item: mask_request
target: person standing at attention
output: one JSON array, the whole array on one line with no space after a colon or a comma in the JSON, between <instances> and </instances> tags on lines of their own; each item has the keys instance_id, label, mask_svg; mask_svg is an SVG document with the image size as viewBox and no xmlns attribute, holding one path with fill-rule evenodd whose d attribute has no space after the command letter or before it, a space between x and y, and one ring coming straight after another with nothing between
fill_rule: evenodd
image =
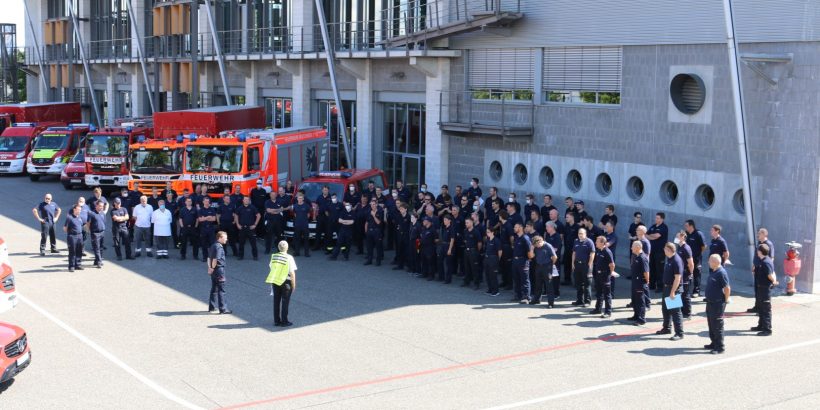
<instances>
[{"instance_id":1,"label":"person standing at attention","mask_svg":"<svg viewBox=\"0 0 820 410\"><path fill-rule=\"evenodd\" d=\"M273 302L274 326L287 327L293 325L288 319L290 297L296 286L296 274L297 266L293 257L287 253L288 245L287 241L280 241L278 245L279 252L271 255L270 265L270 272L265 282L271 285L273 293Z\"/></svg>"}]
</instances>

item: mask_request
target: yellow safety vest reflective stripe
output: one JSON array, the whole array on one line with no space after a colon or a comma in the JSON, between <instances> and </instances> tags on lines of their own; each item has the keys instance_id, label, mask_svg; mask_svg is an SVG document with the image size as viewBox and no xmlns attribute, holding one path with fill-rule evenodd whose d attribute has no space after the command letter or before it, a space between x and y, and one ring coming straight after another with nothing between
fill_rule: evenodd
<instances>
[{"instance_id":1,"label":"yellow safety vest reflective stripe","mask_svg":"<svg viewBox=\"0 0 820 410\"><path fill-rule=\"evenodd\" d=\"M285 253L275 253L271 255L270 265L269 263L270 271L266 279L266 283L271 283L275 285L282 285L288 277L289 271L289 263Z\"/></svg>"}]
</instances>

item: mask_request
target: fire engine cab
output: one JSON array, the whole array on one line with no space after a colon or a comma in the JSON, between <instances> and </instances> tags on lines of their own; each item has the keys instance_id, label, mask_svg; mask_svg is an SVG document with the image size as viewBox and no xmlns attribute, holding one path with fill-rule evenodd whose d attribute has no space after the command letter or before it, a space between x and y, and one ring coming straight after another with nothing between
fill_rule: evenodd
<instances>
[{"instance_id":1,"label":"fire engine cab","mask_svg":"<svg viewBox=\"0 0 820 410\"><path fill-rule=\"evenodd\" d=\"M128 163L129 159L129 145L152 138L152 128L145 126L151 124L137 123L123 123L121 127L101 128L91 132L86 136L85 147L85 184L90 187L100 186L104 191L110 191L118 187L127 186L130 179Z\"/></svg>"},{"instance_id":2,"label":"fire engine cab","mask_svg":"<svg viewBox=\"0 0 820 410\"><path fill-rule=\"evenodd\" d=\"M27 171L31 180L36 182L41 176L52 175L59 176L70 160L82 146L85 136L94 127L88 124L72 124L66 127L50 127L40 133L36 138L31 151L27 159Z\"/></svg>"},{"instance_id":3,"label":"fire engine cab","mask_svg":"<svg viewBox=\"0 0 820 410\"><path fill-rule=\"evenodd\" d=\"M242 194L248 195L255 186L258 179L262 179L265 187L269 189L277 189L279 185L290 179L298 182L311 172L318 171L324 166L327 159L328 141L326 130L320 127L293 127L291 128L264 130L247 130L222 132L219 137L191 138L185 146L185 153L183 177L183 188L193 189L194 185L205 184L209 195L215 198L222 197L224 187L228 187L233 192L235 186L240 186Z\"/></svg>"}]
</instances>

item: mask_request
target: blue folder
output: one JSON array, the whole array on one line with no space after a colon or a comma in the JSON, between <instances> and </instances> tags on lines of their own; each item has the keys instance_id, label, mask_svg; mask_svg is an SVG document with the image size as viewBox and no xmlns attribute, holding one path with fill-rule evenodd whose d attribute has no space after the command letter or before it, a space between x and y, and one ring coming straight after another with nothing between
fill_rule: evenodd
<instances>
[{"instance_id":1,"label":"blue folder","mask_svg":"<svg viewBox=\"0 0 820 410\"><path fill-rule=\"evenodd\" d=\"M678 294L679 295L676 295L675 299L670 299L669 297L665 297L664 300L667 309L670 309L681 308L683 304L683 300L682 295Z\"/></svg>"}]
</instances>

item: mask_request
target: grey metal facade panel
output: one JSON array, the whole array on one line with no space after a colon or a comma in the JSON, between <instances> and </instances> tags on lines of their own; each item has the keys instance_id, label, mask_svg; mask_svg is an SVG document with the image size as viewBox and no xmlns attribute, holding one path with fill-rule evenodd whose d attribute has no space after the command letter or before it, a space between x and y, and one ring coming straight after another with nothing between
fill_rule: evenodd
<instances>
[{"instance_id":1,"label":"grey metal facade panel","mask_svg":"<svg viewBox=\"0 0 820 410\"><path fill-rule=\"evenodd\" d=\"M454 37L451 43L454 49L468 49L508 47L511 43L518 47L537 47L603 45L643 45L723 43L726 38L722 0L692 0L684 2L673 0L634 0L629 2L586 0L522 0L521 8L526 17L513 25L509 33L495 33L491 30L469 33ZM734 4L739 42L812 41L820 40L820 0L734 0Z\"/></svg>"}]
</instances>

